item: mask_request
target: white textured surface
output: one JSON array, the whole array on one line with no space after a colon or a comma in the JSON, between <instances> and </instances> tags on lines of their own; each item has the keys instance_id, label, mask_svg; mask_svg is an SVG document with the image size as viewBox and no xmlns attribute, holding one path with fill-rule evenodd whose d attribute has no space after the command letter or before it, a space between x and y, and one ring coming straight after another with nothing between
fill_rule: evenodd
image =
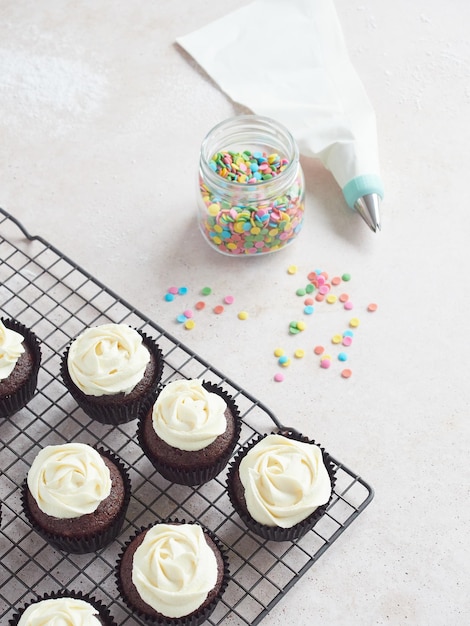
<instances>
[{"instance_id":1,"label":"white textured surface","mask_svg":"<svg viewBox=\"0 0 470 626\"><path fill-rule=\"evenodd\" d=\"M308 187L308 216L300 239L286 251L258 259L229 259L216 254L203 242L195 224L195 175L200 141L213 124L239 111L174 43L175 38L229 12L227 4L214 1L111 2L3 1L0 6L0 205L18 217L32 233L41 235L268 405L282 420L315 438L376 488L376 497L369 508L263 622L270 626L285 624L295 615L295 624L367 625L374 624L464 625L470 623L469 576L469 366L467 329L469 304L468 197L470 74L469 3L465 0L335 2L352 58L376 109L386 198L382 206L383 231L374 236L356 215L348 211L331 176L314 161L303 161ZM350 315L325 305L307 320L308 330L294 338L287 333L288 323L302 314L295 290L315 267L336 274L348 271L353 277L347 287L361 321L351 352L352 379L341 380L338 367L321 371L311 348L344 327ZM186 331L174 321L176 315L199 299L199 290L206 284L213 288L212 305L231 292L237 300L222 316L200 312L195 330ZM302 346L308 355L285 370L285 383L272 382L277 366L272 352L279 344L289 353ZM162 297L171 284L189 286L189 296L168 305ZM364 312L370 300L380 303L375 315ZM235 318L241 308L251 313L246 323ZM253 55L234 50L248 67ZM294 277L285 272L292 263L300 268ZM286 53L276 41L272 53Z\"/></svg>"}]
</instances>

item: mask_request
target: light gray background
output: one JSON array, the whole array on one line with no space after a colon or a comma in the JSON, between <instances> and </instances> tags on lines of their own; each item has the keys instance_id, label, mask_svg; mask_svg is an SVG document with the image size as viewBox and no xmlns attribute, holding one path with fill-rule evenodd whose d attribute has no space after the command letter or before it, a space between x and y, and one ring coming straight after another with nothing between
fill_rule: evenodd
<instances>
[{"instance_id":1,"label":"light gray background","mask_svg":"<svg viewBox=\"0 0 470 626\"><path fill-rule=\"evenodd\" d=\"M18 217L31 232L44 237L270 407L281 419L323 443L332 453L375 487L375 501L265 620L265 625L299 624L366 625L373 624L462 625L470 623L468 530L469 451L468 319L469 303L469 151L470 55L468 31L470 4L463 0L335 2L352 59L377 112L381 163L386 191L382 232L375 235L347 208L333 178L316 161L302 160L307 180L307 214L302 234L292 248L260 259L229 259L208 248L196 227L195 195L198 152L203 137L216 122L240 112L174 43L175 39L230 11L229 4L213 0L80 2L1 0L0 5L0 205ZM331 334L343 330L351 316L337 306L319 305L302 335L289 336L289 321L303 318L301 300L294 294L316 267L333 274L352 273L347 288L361 323L349 352L353 378L343 381L337 361L328 371L321 370L312 347L321 342L332 352ZM177 314L193 306L205 284L214 290L205 310L195 315L196 327L189 332L174 321ZM296 348L306 349L305 359L292 361L283 384L272 381L278 367L272 351L280 345L291 356ZM168 304L162 299L169 285L188 286L188 295ZM236 301L219 317L210 310L230 292ZM249 311L249 320L240 323L236 314L241 309ZM380 304L375 314L365 312L370 300ZM286 274L291 264L299 266L296 276ZM247 52L234 50L248 64ZM279 41L274 51L287 54Z\"/></svg>"}]
</instances>

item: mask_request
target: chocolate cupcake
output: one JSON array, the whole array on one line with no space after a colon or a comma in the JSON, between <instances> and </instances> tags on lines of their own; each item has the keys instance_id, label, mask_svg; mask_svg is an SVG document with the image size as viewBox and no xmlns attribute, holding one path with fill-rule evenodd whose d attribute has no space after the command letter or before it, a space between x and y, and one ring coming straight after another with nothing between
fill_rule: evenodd
<instances>
[{"instance_id":1,"label":"chocolate cupcake","mask_svg":"<svg viewBox=\"0 0 470 626\"><path fill-rule=\"evenodd\" d=\"M36 389L38 375L41 359L41 351L38 339L34 333L22 324L14 320L3 318L0 322L0 418L9 417L25 406L33 397Z\"/></svg>"},{"instance_id":2,"label":"chocolate cupcake","mask_svg":"<svg viewBox=\"0 0 470 626\"><path fill-rule=\"evenodd\" d=\"M228 561L216 536L196 522L175 521L161 522L141 529L127 542L119 559L116 570L118 589L127 606L141 618L150 623L161 624L169 626L198 626L206 621L214 610L228 583Z\"/></svg>"},{"instance_id":3,"label":"chocolate cupcake","mask_svg":"<svg viewBox=\"0 0 470 626\"><path fill-rule=\"evenodd\" d=\"M241 426L238 408L232 398L221 388L213 384L195 379L190 380L180 379L169 383L161 390L154 404L139 421L138 436L141 447L156 469L166 478L175 483L187 485L199 485L207 482L219 474L226 466L232 454L239 437Z\"/></svg>"},{"instance_id":4,"label":"chocolate cupcake","mask_svg":"<svg viewBox=\"0 0 470 626\"><path fill-rule=\"evenodd\" d=\"M109 611L103 603L90 595L74 591L62 590L49 594L45 594L39 598L26 603L9 621L9 626L31 626L38 624L57 623L85 623L91 626L117 626Z\"/></svg>"},{"instance_id":5,"label":"chocolate cupcake","mask_svg":"<svg viewBox=\"0 0 470 626\"><path fill-rule=\"evenodd\" d=\"M230 466L227 478L228 494L234 508L251 531L264 538L275 541L290 541L300 538L314 526L325 512L332 497L335 480L334 467L328 454L313 441L301 435L290 433L262 435L241 449Z\"/></svg>"},{"instance_id":6,"label":"chocolate cupcake","mask_svg":"<svg viewBox=\"0 0 470 626\"><path fill-rule=\"evenodd\" d=\"M163 369L163 359L161 351L155 342L143 332L134 329L127 325L110 323L88 328L71 342L62 359L61 374L64 384L79 405L89 417L102 423L116 425L134 420L147 411L153 402L156 390L161 378Z\"/></svg>"},{"instance_id":7,"label":"chocolate cupcake","mask_svg":"<svg viewBox=\"0 0 470 626\"><path fill-rule=\"evenodd\" d=\"M47 541L57 549L72 553L87 553L96 551L108 545L120 532L129 505L131 486L128 474L120 460L110 452L100 448L96 449L84 443L67 443L44 447L36 457L23 484L22 495L23 508L27 518L35 530Z\"/></svg>"}]
</instances>

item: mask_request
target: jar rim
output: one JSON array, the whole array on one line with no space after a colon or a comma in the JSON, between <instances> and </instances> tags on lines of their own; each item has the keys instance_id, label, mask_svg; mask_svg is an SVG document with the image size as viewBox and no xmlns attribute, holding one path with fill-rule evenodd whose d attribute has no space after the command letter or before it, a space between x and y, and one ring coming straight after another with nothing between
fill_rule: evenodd
<instances>
[{"instance_id":1,"label":"jar rim","mask_svg":"<svg viewBox=\"0 0 470 626\"><path fill-rule=\"evenodd\" d=\"M254 114L242 114L225 119L218 123L207 133L201 145L200 158L200 165L205 177L209 178L213 183L225 189L244 189L259 190L274 184L285 184L285 180L291 176L295 176L299 160L299 151L294 137L284 125L270 117ZM283 142L289 161L284 170L273 178L250 183L234 181L223 178L209 167L209 162L214 154L221 151L223 146L230 146L236 136L249 133L261 135L266 139L271 138L273 144L277 142L278 147ZM250 143L257 143L253 138ZM264 142L258 142L268 144L268 140Z\"/></svg>"}]
</instances>

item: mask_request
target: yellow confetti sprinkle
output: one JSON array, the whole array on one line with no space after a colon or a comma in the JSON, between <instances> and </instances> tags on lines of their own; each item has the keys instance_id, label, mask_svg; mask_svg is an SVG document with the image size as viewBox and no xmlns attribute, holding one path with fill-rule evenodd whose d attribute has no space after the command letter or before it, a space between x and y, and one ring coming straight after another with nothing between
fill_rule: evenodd
<instances>
[{"instance_id":1,"label":"yellow confetti sprinkle","mask_svg":"<svg viewBox=\"0 0 470 626\"><path fill-rule=\"evenodd\" d=\"M335 334L332 338L332 343L337 344L341 343L342 339L342 335L338 334Z\"/></svg>"},{"instance_id":2,"label":"yellow confetti sprinkle","mask_svg":"<svg viewBox=\"0 0 470 626\"><path fill-rule=\"evenodd\" d=\"M190 330L194 328L195 326L195 321L192 319L188 319L184 324L185 329Z\"/></svg>"},{"instance_id":3,"label":"yellow confetti sprinkle","mask_svg":"<svg viewBox=\"0 0 470 626\"><path fill-rule=\"evenodd\" d=\"M284 355L284 350L281 348L276 348L274 351L274 356L279 357Z\"/></svg>"},{"instance_id":4,"label":"yellow confetti sprinkle","mask_svg":"<svg viewBox=\"0 0 470 626\"><path fill-rule=\"evenodd\" d=\"M302 349L298 349L294 352L294 356L299 359L304 357L305 355L305 351Z\"/></svg>"},{"instance_id":5,"label":"yellow confetti sprinkle","mask_svg":"<svg viewBox=\"0 0 470 626\"><path fill-rule=\"evenodd\" d=\"M249 316L247 312L245 311L240 311L238 314L238 319L243 320L249 319L248 318Z\"/></svg>"},{"instance_id":6,"label":"yellow confetti sprinkle","mask_svg":"<svg viewBox=\"0 0 470 626\"><path fill-rule=\"evenodd\" d=\"M359 319L357 318L352 318L349 323L350 326L354 328L358 327L360 323Z\"/></svg>"},{"instance_id":7,"label":"yellow confetti sprinkle","mask_svg":"<svg viewBox=\"0 0 470 626\"><path fill-rule=\"evenodd\" d=\"M297 273L298 269L299 268L295 265L290 265L287 270L288 274L292 275Z\"/></svg>"}]
</instances>

